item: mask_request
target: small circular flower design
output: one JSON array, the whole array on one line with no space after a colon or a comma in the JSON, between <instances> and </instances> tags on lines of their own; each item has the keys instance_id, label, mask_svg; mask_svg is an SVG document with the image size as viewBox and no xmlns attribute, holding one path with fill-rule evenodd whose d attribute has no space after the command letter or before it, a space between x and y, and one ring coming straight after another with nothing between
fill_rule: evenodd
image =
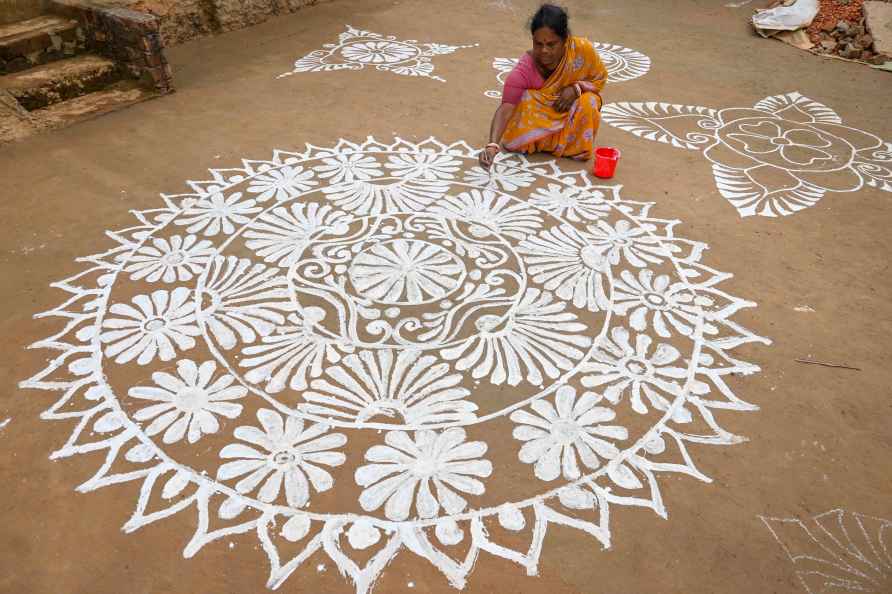
<instances>
[{"instance_id":1,"label":"small circular flower design","mask_svg":"<svg viewBox=\"0 0 892 594\"><path fill-rule=\"evenodd\" d=\"M375 244L357 255L349 269L349 274L353 285L361 295L379 303L416 305L443 298L459 287L466 272L464 264L458 257L439 246L425 241L398 239L391 242Z\"/></svg>"},{"instance_id":2,"label":"small circular flower design","mask_svg":"<svg viewBox=\"0 0 892 594\"><path fill-rule=\"evenodd\" d=\"M341 50L343 57L348 60L368 64L393 64L414 59L420 54L417 47L408 44L392 41L364 41L345 45Z\"/></svg>"}]
</instances>

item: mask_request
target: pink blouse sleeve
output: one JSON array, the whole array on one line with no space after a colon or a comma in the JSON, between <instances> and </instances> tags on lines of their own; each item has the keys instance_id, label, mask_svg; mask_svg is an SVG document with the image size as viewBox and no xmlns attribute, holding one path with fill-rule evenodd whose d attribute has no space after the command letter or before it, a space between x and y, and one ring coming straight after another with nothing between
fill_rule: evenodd
<instances>
[{"instance_id":1,"label":"pink blouse sleeve","mask_svg":"<svg viewBox=\"0 0 892 594\"><path fill-rule=\"evenodd\" d=\"M520 69L516 68L508 75L505 81L502 94L502 103L517 104L521 101L523 93L529 86L527 78Z\"/></svg>"}]
</instances>

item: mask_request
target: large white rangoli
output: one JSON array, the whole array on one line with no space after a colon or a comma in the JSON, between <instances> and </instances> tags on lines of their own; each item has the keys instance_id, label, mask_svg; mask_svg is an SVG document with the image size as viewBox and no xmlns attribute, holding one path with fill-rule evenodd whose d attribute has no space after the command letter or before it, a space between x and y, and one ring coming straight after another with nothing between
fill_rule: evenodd
<instances>
[{"instance_id":1,"label":"large white rangoli","mask_svg":"<svg viewBox=\"0 0 892 594\"><path fill-rule=\"evenodd\" d=\"M789 215L814 205L828 193L857 191L866 185L892 193L892 144L871 133L843 125L841 117L825 105L794 92L765 98L750 108L717 109L653 102L608 104L601 110L604 122L640 137L692 150L702 151L711 163L716 184L720 194L734 206L742 217L756 215L772 217Z\"/></svg>"},{"instance_id":2,"label":"large white rangoli","mask_svg":"<svg viewBox=\"0 0 892 594\"><path fill-rule=\"evenodd\" d=\"M361 70L368 67L401 75L417 77L427 77L438 81L445 82L443 78L433 74L434 70L433 57L452 53L459 49L473 47L478 44L456 46L433 43L421 43L416 40L400 40L394 36L387 36L354 28L347 24L347 30L339 35L338 43L324 44L323 49L314 51L296 61L292 71L283 73L280 78L303 72L313 72L343 70Z\"/></svg>"},{"instance_id":3,"label":"large white rangoli","mask_svg":"<svg viewBox=\"0 0 892 594\"><path fill-rule=\"evenodd\" d=\"M620 46L606 43L593 43L608 72L608 84L628 81L643 76L650 70L651 60L648 56L638 51ZM494 58L492 66L497 72L496 79L503 86L506 78L517 64L519 60L515 58ZM502 94L501 90L487 90L484 94L489 98L501 99Z\"/></svg>"},{"instance_id":4,"label":"large white rangoli","mask_svg":"<svg viewBox=\"0 0 892 594\"><path fill-rule=\"evenodd\" d=\"M659 485L661 475L676 472L709 481L693 462L689 444L734 444L742 439L720 427L712 411L757 409L735 396L726 379L759 370L731 354L741 344L768 343L731 320L740 309L755 306L718 289L729 276L700 263L705 244L676 237L676 221L651 217L651 203L625 200L619 186L594 186L585 171L565 172L556 161L534 161L515 154L499 160L490 174L477 167L475 150L463 143L370 140L296 152L276 151L270 160L244 161L238 168L212 170L210 180L190 182L190 194L164 195L163 207L137 212L135 225L108 235L116 245L86 260L88 269L55 285L69 295L63 305L40 316L62 319L65 327L34 346L56 351L48 366L21 385L60 392L60 398L42 417L77 422L71 436L52 458L104 451L106 461L80 492L134 480L142 485L127 532L182 511L196 514L198 527L183 552L189 558L210 542L242 534L258 539L271 564L268 587L277 588L296 570L327 556L361 593L369 591L390 560L409 551L437 567L459 589L482 552L502 557L535 574L547 530L555 526L581 531L609 548L611 507L639 506L667 516Z\"/></svg>"}]
</instances>

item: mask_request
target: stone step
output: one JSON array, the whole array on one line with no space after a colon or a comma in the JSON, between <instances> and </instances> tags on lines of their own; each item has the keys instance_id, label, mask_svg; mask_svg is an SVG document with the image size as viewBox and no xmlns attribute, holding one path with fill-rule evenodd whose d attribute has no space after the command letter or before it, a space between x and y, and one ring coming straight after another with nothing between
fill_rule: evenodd
<instances>
[{"instance_id":1,"label":"stone step","mask_svg":"<svg viewBox=\"0 0 892 594\"><path fill-rule=\"evenodd\" d=\"M45 15L24 21L0 26L0 74L22 71L32 67L79 53L84 49L85 39L83 32L77 20L53 15Z\"/></svg>"},{"instance_id":2,"label":"stone step","mask_svg":"<svg viewBox=\"0 0 892 594\"><path fill-rule=\"evenodd\" d=\"M29 114L36 127L43 130L65 127L72 124L94 118L141 102L159 96L154 90L148 90L141 86L135 81L126 80L113 84L101 90L90 93L34 111Z\"/></svg>"},{"instance_id":3,"label":"stone step","mask_svg":"<svg viewBox=\"0 0 892 594\"><path fill-rule=\"evenodd\" d=\"M39 109L99 90L121 79L120 71L113 61L97 55L87 54L34 67L29 70L0 77L0 88L9 92L28 111Z\"/></svg>"},{"instance_id":4,"label":"stone step","mask_svg":"<svg viewBox=\"0 0 892 594\"><path fill-rule=\"evenodd\" d=\"M6 92L0 89L0 146L5 142L14 141L28 136L34 133L35 129L32 121L31 114L22 108L14 98Z\"/></svg>"},{"instance_id":5,"label":"stone step","mask_svg":"<svg viewBox=\"0 0 892 594\"><path fill-rule=\"evenodd\" d=\"M3 90L0 90L0 145L22 140L39 133L50 130L59 129L122 109L149 99L161 96L158 92L141 87L136 81L129 80L115 83L104 89L30 112L22 110L14 100L8 97L4 100Z\"/></svg>"}]
</instances>

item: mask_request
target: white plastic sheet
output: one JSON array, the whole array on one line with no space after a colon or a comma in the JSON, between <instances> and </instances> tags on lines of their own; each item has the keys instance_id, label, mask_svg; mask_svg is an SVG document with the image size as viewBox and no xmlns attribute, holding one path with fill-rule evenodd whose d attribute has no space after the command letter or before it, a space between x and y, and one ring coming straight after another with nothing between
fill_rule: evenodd
<instances>
[{"instance_id":1,"label":"white plastic sheet","mask_svg":"<svg viewBox=\"0 0 892 594\"><path fill-rule=\"evenodd\" d=\"M760 34L766 37L773 35L780 31L794 31L809 26L819 12L819 0L797 0L788 6L781 6L756 12L752 18L753 25Z\"/></svg>"}]
</instances>

